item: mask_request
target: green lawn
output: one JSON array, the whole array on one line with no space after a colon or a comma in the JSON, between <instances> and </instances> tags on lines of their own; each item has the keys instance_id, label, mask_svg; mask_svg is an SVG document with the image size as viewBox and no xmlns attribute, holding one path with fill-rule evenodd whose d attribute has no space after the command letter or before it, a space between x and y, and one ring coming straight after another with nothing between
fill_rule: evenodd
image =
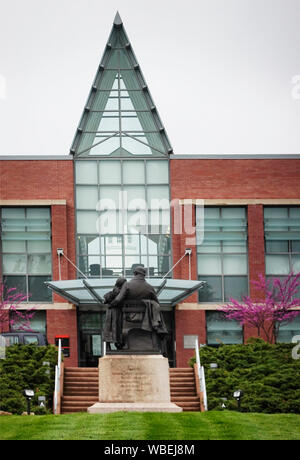
<instances>
[{"instance_id":1,"label":"green lawn","mask_svg":"<svg viewBox=\"0 0 300 460\"><path fill-rule=\"evenodd\" d=\"M120 412L108 414L95 414L81 413L61 415L35 416L0 416L0 440L7 440L142 440L277 440L300 440L300 415L294 414L266 414L210 411L205 413L197 413L185 412L177 414L167 413L126 413Z\"/></svg>"}]
</instances>

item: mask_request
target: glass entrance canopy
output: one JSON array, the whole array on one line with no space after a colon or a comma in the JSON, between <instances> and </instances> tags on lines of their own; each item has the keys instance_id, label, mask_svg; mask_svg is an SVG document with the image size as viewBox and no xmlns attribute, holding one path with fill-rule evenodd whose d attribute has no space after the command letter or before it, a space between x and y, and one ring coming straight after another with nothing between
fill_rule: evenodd
<instances>
[{"instance_id":1,"label":"glass entrance canopy","mask_svg":"<svg viewBox=\"0 0 300 460\"><path fill-rule=\"evenodd\" d=\"M78 306L98 305L103 303L103 299L105 294L113 289L117 278L104 278L102 279L80 279L61 281L53 281L44 283L53 291L72 303ZM158 299L161 306L174 306L202 287L206 283L202 281L175 279L152 278L147 280L155 289L158 295Z\"/></svg>"}]
</instances>

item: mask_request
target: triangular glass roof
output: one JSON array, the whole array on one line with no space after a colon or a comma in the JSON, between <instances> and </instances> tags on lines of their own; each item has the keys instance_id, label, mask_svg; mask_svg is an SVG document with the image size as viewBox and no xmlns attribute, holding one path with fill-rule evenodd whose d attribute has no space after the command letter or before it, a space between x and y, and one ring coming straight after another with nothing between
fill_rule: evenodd
<instances>
[{"instance_id":1,"label":"triangular glass roof","mask_svg":"<svg viewBox=\"0 0 300 460\"><path fill-rule=\"evenodd\" d=\"M112 290L115 285L116 278L104 278L98 279L93 278L89 279L81 279L61 281L44 282L49 288L70 302L78 306L83 305L98 305L102 303L104 296L107 292ZM159 302L161 306L174 306L189 296L205 284L203 281L186 280L176 279L166 279L152 278L147 280L156 290Z\"/></svg>"},{"instance_id":2,"label":"triangular glass roof","mask_svg":"<svg viewBox=\"0 0 300 460\"><path fill-rule=\"evenodd\" d=\"M117 13L110 36L93 84L78 128L71 149L71 153L78 157L97 156L123 157L150 156L165 156L172 153L172 149L142 73L129 41L119 14Z\"/></svg>"}]
</instances>

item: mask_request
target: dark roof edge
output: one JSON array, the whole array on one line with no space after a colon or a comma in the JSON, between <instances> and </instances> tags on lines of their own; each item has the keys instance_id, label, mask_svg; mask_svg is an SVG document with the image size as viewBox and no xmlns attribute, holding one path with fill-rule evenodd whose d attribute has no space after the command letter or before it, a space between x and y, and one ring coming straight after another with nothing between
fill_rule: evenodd
<instances>
[{"instance_id":1,"label":"dark roof edge","mask_svg":"<svg viewBox=\"0 0 300 460\"><path fill-rule=\"evenodd\" d=\"M10 160L14 161L23 160L42 160L46 161L51 160L74 160L73 155L50 155L52 156L46 155L0 155L0 161L2 160L6 161Z\"/></svg>"},{"instance_id":2,"label":"dark roof edge","mask_svg":"<svg viewBox=\"0 0 300 460\"><path fill-rule=\"evenodd\" d=\"M199 154L185 154L187 155L182 154L178 155L174 154L171 154L170 157L171 160L182 159L203 159L222 160L226 159L230 160L241 159L253 159L257 160L262 159L300 159L300 154Z\"/></svg>"}]
</instances>

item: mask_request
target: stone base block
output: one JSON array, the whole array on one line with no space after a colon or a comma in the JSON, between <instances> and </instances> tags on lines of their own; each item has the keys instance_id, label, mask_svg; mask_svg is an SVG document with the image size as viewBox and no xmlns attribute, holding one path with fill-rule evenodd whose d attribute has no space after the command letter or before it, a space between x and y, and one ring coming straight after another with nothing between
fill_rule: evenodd
<instances>
[{"instance_id":1,"label":"stone base block","mask_svg":"<svg viewBox=\"0 0 300 460\"><path fill-rule=\"evenodd\" d=\"M181 412L182 408L173 403L101 403L99 402L88 408L87 411L92 414L99 413L107 413L120 411L129 412Z\"/></svg>"},{"instance_id":2,"label":"stone base block","mask_svg":"<svg viewBox=\"0 0 300 460\"><path fill-rule=\"evenodd\" d=\"M158 355L123 355L107 355L99 359L99 403L106 403L170 403L170 394L169 371L168 359Z\"/></svg>"},{"instance_id":3,"label":"stone base block","mask_svg":"<svg viewBox=\"0 0 300 460\"><path fill-rule=\"evenodd\" d=\"M170 395L170 385L168 360L161 355L146 354L144 355L123 355L107 355L99 359L99 402L88 408L88 413L103 413L121 411L164 412L181 412L182 408L171 402Z\"/></svg>"}]
</instances>

